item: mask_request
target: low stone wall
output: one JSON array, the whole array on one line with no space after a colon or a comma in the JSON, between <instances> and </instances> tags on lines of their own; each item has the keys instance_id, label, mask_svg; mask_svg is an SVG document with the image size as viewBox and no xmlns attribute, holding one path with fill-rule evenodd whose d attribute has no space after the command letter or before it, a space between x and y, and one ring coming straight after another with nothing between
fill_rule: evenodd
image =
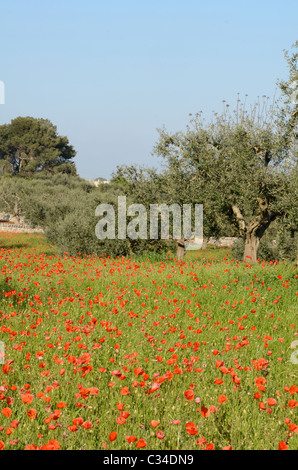
<instances>
[{"instance_id":1,"label":"low stone wall","mask_svg":"<svg viewBox=\"0 0 298 470\"><path fill-rule=\"evenodd\" d=\"M235 237L221 237L217 239L213 237L210 237L208 240L207 245L217 246L222 247L232 247L235 242L239 240L239 238Z\"/></svg>"},{"instance_id":2,"label":"low stone wall","mask_svg":"<svg viewBox=\"0 0 298 470\"><path fill-rule=\"evenodd\" d=\"M0 222L0 232L6 232L25 233L44 233L44 231L40 228L33 228L28 225L24 224L19 224L3 222Z\"/></svg>"},{"instance_id":3,"label":"low stone wall","mask_svg":"<svg viewBox=\"0 0 298 470\"><path fill-rule=\"evenodd\" d=\"M33 228L26 224L20 224L5 222L0 222L0 232L4 232L27 233L44 233L43 229L37 227ZM240 238L234 237L222 237L217 239L211 236L208 240L207 245L211 246L230 247Z\"/></svg>"}]
</instances>

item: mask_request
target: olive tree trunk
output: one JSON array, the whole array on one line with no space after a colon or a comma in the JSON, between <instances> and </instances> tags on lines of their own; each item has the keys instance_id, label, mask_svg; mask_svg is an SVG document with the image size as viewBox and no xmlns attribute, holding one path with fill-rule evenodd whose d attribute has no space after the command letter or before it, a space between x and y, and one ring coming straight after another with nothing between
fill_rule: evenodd
<instances>
[{"instance_id":1,"label":"olive tree trunk","mask_svg":"<svg viewBox=\"0 0 298 470\"><path fill-rule=\"evenodd\" d=\"M243 257L244 261L250 262L252 263L256 263L258 258L258 250L260 242L261 237L257 236L255 232L251 231L252 232L247 232L245 233L244 242L244 252Z\"/></svg>"},{"instance_id":2,"label":"olive tree trunk","mask_svg":"<svg viewBox=\"0 0 298 470\"><path fill-rule=\"evenodd\" d=\"M244 241L244 249L243 260L249 263L256 263L258 258L258 250L261 238L262 238L266 230L276 217L276 215L268 209L268 203L266 199L258 198L259 210L259 214L254 217L247 225L238 207L235 205L232 206L233 212L237 220L239 227L240 233L243 237Z\"/></svg>"},{"instance_id":3,"label":"olive tree trunk","mask_svg":"<svg viewBox=\"0 0 298 470\"><path fill-rule=\"evenodd\" d=\"M185 241L183 237L182 239L176 240L177 242L177 258L178 260L182 260L184 258L185 252Z\"/></svg>"}]
</instances>

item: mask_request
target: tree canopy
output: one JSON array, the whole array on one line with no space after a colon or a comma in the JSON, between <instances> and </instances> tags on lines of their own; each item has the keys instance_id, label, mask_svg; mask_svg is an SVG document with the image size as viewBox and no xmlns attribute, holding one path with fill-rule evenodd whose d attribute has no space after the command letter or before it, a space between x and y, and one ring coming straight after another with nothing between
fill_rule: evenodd
<instances>
[{"instance_id":1,"label":"tree canopy","mask_svg":"<svg viewBox=\"0 0 298 470\"><path fill-rule=\"evenodd\" d=\"M17 117L11 121L11 123L0 126L0 174L6 174L28 176L41 172L52 174L59 172L71 174L76 174L75 163L71 160L75 157L76 153L72 145L70 145L67 137L58 135L57 128L47 119L28 117Z\"/></svg>"}]
</instances>

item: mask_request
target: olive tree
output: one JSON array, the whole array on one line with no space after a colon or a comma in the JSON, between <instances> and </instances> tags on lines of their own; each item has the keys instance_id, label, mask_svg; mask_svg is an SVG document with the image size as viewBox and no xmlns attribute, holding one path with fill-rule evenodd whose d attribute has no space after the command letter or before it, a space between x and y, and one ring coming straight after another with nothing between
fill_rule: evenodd
<instances>
[{"instance_id":1,"label":"olive tree","mask_svg":"<svg viewBox=\"0 0 298 470\"><path fill-rule=\"evenodd\" d=\"M153 152L166 160L166 166L177 172L182 168L189 176L185 190L192 198L193 203L203 200L204 212L214 219L214 224L223 230L227 223L234 223L239 235L243 237L245 245L244 252L244 260L256 263L260 240L272 222L283 215L286 197L290 188L291 170L285 163L292 159L293 145L293 127L288 125L288 119L280 119L278 103L264 96L262 102L258 101L248 112L238 98L236 110L230 112L229 105L224 105L224 111L220 114L214 113L211 120L206 124L200 112L192 117L186 131L169 134L165 129L159 130L159 140ZM181 190L174 186L179 198Z\"/></svg>"}]
</instances>

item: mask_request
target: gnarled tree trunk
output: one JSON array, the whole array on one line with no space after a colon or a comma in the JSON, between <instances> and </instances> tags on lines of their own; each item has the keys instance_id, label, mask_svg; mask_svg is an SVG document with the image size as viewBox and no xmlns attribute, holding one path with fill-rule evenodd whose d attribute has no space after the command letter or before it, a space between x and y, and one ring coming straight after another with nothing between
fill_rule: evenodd
<instances>
[{"instance_id":1,"label":"gnarled tree trunk","mask_svg":"<svg viewBox=\"0 0 298 470\"><path fill-rule=\"evenodd\" d=\"M245 245L244 251L243 260L249 263L256 263L258 258L258 250L260 241L266 230L272 222L276 218L276 214L272 212L268 209L268 201L264 198L258 198L259 210L260 213L250 222L246 224L242 215L238 207L235 205L232 206L233 211L238 223L241 235L243 236Z\"/></svg>"},{"instance_id":2,"label":"gnarled tree trunk","mask_svg":"<svg viewBox=\"0 0 298 470\"><path fill-rule=\"evenodd\" d=\"M257 262L257 256L260 240L254 233L246 233L244 241L245 245L244 246L244 252L243 259L248 262L255 263Z\"/></svg>"},{"instance_id":3,"label":"gnarled tree trunk","mask_svg":"<svg viewBox=\"0 0 298 470\"><path fill-rule=\"evenodd\" d=\"M177 242L177 256L178 260L182 260L184 258L185 252L185 241L183 237L182 239L176 240Z\"/></svg>"}]
</instances>

